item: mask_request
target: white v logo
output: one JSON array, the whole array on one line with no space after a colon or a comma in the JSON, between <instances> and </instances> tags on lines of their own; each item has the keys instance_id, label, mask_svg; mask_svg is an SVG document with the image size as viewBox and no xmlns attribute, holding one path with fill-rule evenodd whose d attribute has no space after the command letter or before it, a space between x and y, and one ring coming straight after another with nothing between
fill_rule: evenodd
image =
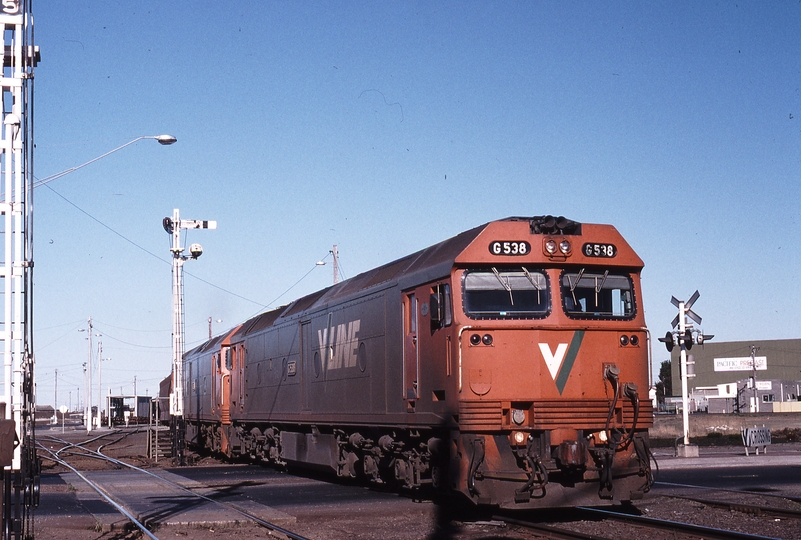
<instances>
[{"instance_id":1,"label":"white v logo","mask_svg":"<svg viewBox=\"0 0 801 540\"><path fill-rule=\"evenodd\" d=\"M560 367L564 359L568 346L567 342L558 344L555 354L554 352L553 354L548 343L539 343L539 347L541 351L546 364L553 379L555 380Z\"/></svg>"}]
</instances>

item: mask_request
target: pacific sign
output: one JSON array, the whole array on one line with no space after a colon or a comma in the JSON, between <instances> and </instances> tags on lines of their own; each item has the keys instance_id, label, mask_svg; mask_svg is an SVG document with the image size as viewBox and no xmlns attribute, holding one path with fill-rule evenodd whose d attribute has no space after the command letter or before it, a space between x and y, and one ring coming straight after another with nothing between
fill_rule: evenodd
<instances>
[{"instance_id":1,"label":"pacific sign","mask_svg":"<svg viewBox=\"0 0 801 540\"><path fill-rule=\"evenodd\" d=\"M717 372L742 371L751 371L752 369L761 370L767 370L767 358L764 356L757 356L752 359L749 355L749 357L718 358L714 358L714 371Z\"/></svg>"}]
</instances>

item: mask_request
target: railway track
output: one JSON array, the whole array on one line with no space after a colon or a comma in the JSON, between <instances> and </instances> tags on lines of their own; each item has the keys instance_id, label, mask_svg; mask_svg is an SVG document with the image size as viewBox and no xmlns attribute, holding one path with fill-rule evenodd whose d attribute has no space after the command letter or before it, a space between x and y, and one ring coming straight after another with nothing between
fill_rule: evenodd
<instances>
[{"instance_id":1,"label":"railway track","mask_svg":"<svg viewBox=\"0 0 801 540\"><path fill-rule=\"evenodd\" d=\"M801 528L798 523L801 513L797 498L777 494L681 484L671 484L678 492L661 494L634 506L624 506L622 510L579 507L562 515L548 514L535 521L506 516L494 516L512 526L522 527L539 537L590 540L649 538L655 540L665 538L678 539L719 538L734 539L801 538ZM677 520L665 516L678 516Z\"/></svg>"},{"instance_id":2,"label":"railway track","mask_svg":"<svg viewBox=\"0 0 801 540\"><path fill-rule=\"evenodd\" d=\"M351 495L335 494L333 487L326 488L329 494L317 493L321 500L330 499L334 504L308 508L304 502L277 505L298 521L293 525L278 521L279 529L294 529L311 538L333 537L348 530L361 538L375 538L379 529L383 538L442 538L438 533L431 533L431 523L443 523L453 534L447 538L469 540L495 538L544 538L574 540L686 540L718 538L753 539L777 538L801 540L801 527L798 523L797 505L773 493L747 493L733 489L725 490L678 484L670 486L670 492L647 498L617 516L592 509L556 512L512 513L496 519L507 524L482 524L475 513L444 515L443 522L434 510L431 514L420 513L421 522L406 517L399 521L386 520L397 525L387 527L384 516L390 516L395 512L408 516L426 508L425 504L412 509L399 500L396 507L386 506L385 515L363 515L361 522L353 512L361 512L365 504L372 506L377 503L344 503ZM86 475L91 482L93 473L100 472L108 476L145 475L137 470L152 465L142 458L143 467L129 466L138 462L141 444L124 432L107 432L92 439L84 437L77 443L45 435L37 437L58 459L68 462L76 469L93 469ZM204 475L179 476L173 476L169 470L153 469L144 474L165 475L183 484L182 496L211 505L196 495L205 495L217 500L234 495L238 499L263 500L250 489L260 490L258 476L232 476L230 481L214 472L211 484ZM164 525L158 529L160 516L141 517L142 512L130 511L130 515L155 535L187 531ZM69 474L68 483L88 492L82 481ZM294 490L308 489L305 481L290 480ZM256 523L242 515L242 520L253 524L247 526L249 531L256 531ZM284 485L279 479L271 489L281 490ZM256 513L258 517L271 523L269 516ZM272 535L299 539L276 531ZM178 489L165 482L165 488ZM321 510L328 513L323 517L317 513ZM368 527L359 532L354 527ZM144 532L141 537L154 538ZM486 520L492 515L481 513ZM104 469L126 469L110 472ZM164 494L164 499L175 498ZM190 531L189 537L198 537Z\"/></svg>"},{"instance_id":3,"label":"railway track","mask_svg":"<svg viewBox=\"0 0 801 540\"><path fill-rule=\"evenodd\" d=\"M493 520L503 521L509 525L519 527L531 532L535 537L559 540L619 540L623 538L659 538L668 537L674 540L688 539L721 540L781 540L776 537L751 534L725 529L704 526L672 520L660 519L636 515L624 512L584 507L576 507L571 521L590 521L594 524L592 528L600 532L579 531L569 525L537 522L529 520L500 515L493 516ZM669 536L659 536L665 533Z\"/></svg>"},{"instance_id":4,"label":"railway track","mask_svg":"<svg viewBox=\"0 0 801 540\"><path fill-rule=\"evenodd\" d=\"M185 494L181 504L187 505L196 504L186 499L189 498L223 508L260 527L269 530L271 535L296 540L308 540L302 536L261 518L233 504L227 503L199 493L148 470L107 455L103 453L103 448L121 441L134 432L113 431L76 443L52 436L43 436L38 439L37 444L43 453L42 457L69 469L130 522L132 527L140 530L143 535L153 540L159 540L151 530L158 527L159 521L143 519L124 505L118 494L90 478L91 473L87 470L82 471L69 462L68 458L87 458L105 463L111 468L130 470L147 476L148 480ZM43 443L62 445L58 448L48 447ZM113 438L113 440L102 443L103 439ZM98 448L91 448L86 445L94 445Z\"/></svg>"}]
</instances>

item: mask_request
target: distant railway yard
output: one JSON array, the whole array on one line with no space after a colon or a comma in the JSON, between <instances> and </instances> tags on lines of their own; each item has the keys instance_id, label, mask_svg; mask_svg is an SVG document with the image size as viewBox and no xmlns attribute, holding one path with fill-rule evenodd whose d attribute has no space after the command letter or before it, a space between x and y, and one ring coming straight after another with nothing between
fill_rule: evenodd
<instances>
[{"instance_id":1,"label":"distant railway yard","mask_svg":"<svg viewBox=\"0 0 801 540\"><path fill-rule=\"evenodd\" d=\"M100 430L88 435L83 429L37 429L37 442L43 463L39 509L35 512L34 533L39 540L62 539L187 538L204 539L239 536L243 538L443 538L466 539L591 538L596 539L801 538L801 442L774 443L767 454L746 456L743 446L701 446L699 458L675 458L673 447L654 448L656 483L641 501L599 509L581 507L561 510L502 512L491 508L466 510L452 501L441 501L424 492L394 492L312 473L222 460L190 453L187 466L177 468L165 457L156 462L147 456L147 434L144 428Z\"/></svg>"}]
</instances>

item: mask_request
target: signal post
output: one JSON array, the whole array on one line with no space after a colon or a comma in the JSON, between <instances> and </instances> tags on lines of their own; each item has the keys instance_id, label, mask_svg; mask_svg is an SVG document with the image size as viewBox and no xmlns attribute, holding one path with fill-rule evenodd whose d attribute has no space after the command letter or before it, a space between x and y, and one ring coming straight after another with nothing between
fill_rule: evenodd
<instances>
[{"instance_id":1,"label":"signal post","mask_svg":"<svg viewBox=\"0 0 801 540\"><path fill-rule=\"evenodd\" d=\"M180 220L179 209L175 209L172 218L166 216L163 220L163 226L166 232L172 236L172 246L170 250L173 256L172 273L173 319L173 390L170 396L171 429L173 437L173 457L179 465L184 465L185 431L184 408L184 383L182 359L184 352L184 312L183 289L183 265L185 261L198 259L203 252L201 244L190 244L190 256L183 255L184 249L181 245L181 229L216 229L217 225L216 221L200 220Z\"/></svg>"}]
</instances>

